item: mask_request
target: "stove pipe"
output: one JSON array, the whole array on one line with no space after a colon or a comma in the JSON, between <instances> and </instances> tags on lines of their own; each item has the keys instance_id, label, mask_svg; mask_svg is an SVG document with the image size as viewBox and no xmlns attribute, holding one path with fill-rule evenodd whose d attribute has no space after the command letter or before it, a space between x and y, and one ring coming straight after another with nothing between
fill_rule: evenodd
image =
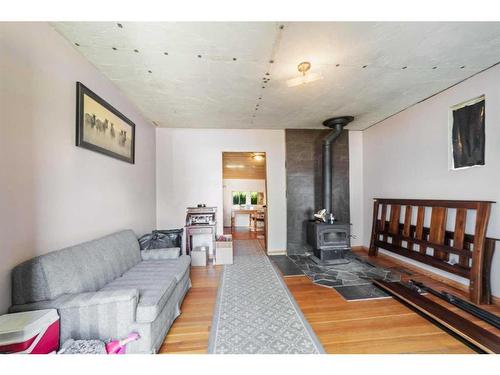
<instances>
[{"instance_id":1,"label":"stove pipe","mask_svg":"<svg viewBox=\"0 0 500 375\"><path fill-rule=\"evenodd\" d=\"M323 207L328 213L332 213L332 174L331 151L331 144L341 133L344 127L355 118L351 116L343 116L341 117L335 117L324 121L323 125L334 130L323 139Z\"/></svg>"}]
</instances>

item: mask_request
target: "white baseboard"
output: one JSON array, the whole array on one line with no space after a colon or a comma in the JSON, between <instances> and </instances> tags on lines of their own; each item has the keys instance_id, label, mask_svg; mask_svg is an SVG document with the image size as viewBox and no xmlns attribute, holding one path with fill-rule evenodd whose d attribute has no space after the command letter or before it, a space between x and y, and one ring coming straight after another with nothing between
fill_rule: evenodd
<instances>
[{"instance_id":1,"label":"white baseboard","mask_svg":"<svg viewBox=\"0 0 500 375\"><path fill-rule=\"evenodd\" d=\"M270 251L267 251L267 255L287 255L287 254L286 250L274 250Z\"/></svg>"}]
</instances>

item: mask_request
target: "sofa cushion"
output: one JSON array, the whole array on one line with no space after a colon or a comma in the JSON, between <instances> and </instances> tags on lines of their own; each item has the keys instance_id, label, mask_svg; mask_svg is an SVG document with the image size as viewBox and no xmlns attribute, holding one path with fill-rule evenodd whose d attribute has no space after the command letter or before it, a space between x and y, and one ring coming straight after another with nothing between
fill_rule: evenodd
<instances>
[{"instance_id":1,"label":"sofa cushion","mask_svg":"<svg viewBox=\"0 0 500 375\"><path fill-rule=\"evenodd\" d=\"M107 280L103 285L120 276L125 272L141 261L140 249L138 239L132 230L127 230L112 234L102 238L81 244L82 247L92 259L94 264L94 269L100 269L103 279Z\"/></svg>"},{"instance_id":2,"label":"sofa cushion","mask_svg":"<svg viewBox=\"0 0 500 375\"><path fill-rule=\"evenodd\" d=\"M110 291L123 289L136 288L139 290L139 300L136 312L136 322L145 323L154 321L170 297L177 283L174 277L160 278L140 272L127 272L125 275L115 280L100 290L103 291Z\"/></svg>"},{"instance_id":3,"label":"sofa cushion","mask_svg":"<svg viewBox=\"0 0 500 375\"><path fill-rule=\"evenodd\" d=\"M188 270L190 262L190 256L182 256L177 259L167 260L159 260L143 261L132 268L121 277L113 281L100 290L110 290L136 288L139 290L139 302L137 307L136 322L145 323L154 321L163 308L170 297L177 284Z\"/></svg>"},{"instance_id":4,"label":"sofa cushion","mask_svg":"<svg viewBox=\"0 0 500 375\"><path fill-rule=\"evenodd\" d=\"M177 259L180 255L180 248L176 247L177 248L166 248L146 250L141 250L141 254L142 260L152 260L173 259Z\"/></svg>"},{"instance_id":5,"label":"sofa cushion","mask_svg":"<svg viewBox=\"0 0 500 375\"><path fill-rule=\"evenodd\" d=\"M50 299L54 299L63 294L74 294L84 292L96 291L141 261L139 245L136 236L131 230L119 232L91 241L49 253L38 258L41 265L48 289L47 294Z\"/></svg>"},{"instance_id":6,"label":"sofa cushion","mask_svg":"<svg viewBox=\"0 0 500 375\"><path fill-rule=\"evenodd\" d=\"M159 275L169 275L175 277L176 281L180 281L188 269L190 265L191 260L190 256L183 255L176 259L156 260L150 260L144 261L138 264L134 268L134 270L143 270L147 269L149 272L153 272Z\"/></svg>"}]
</instances>

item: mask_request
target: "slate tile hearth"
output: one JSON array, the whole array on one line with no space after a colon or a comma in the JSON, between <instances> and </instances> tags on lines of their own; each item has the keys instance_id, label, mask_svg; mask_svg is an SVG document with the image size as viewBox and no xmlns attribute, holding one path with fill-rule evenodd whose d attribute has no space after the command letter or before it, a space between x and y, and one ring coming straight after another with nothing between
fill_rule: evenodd
<instances>
[{"instance_id":1,"label":"slate tile hearth","mask_svg":"<svg viewBox=\"0 0 500 375\"><path fill-rule=\"evenodd\" d=\"M312 282L321 286L333 288L343 296L347 301L380 298L389 298L389 296L372 284L371 280L376 279L388 281L401 281L401 274L397 270L380 268L358 257L353 252L347 252L345 259L339 260L337 264L325 265L318 265L307 255L274 256L270 257L279 270L286 276L303 274L312 280Z\"/></svg>"},{"instance_id":2,"label":"slate tile hearth","mask_svg":"<svg viewBox=\"0 0 500 375\"><path fill-rule=\"evenodd\" d=\"M273 263L279 270L283 276L289 276L304 275L303 271L286 255L278 255L274 256L269 256L269 257Z\"/></svg>"},{"instance_id":3,"label":"slate tile hearth","mask_svg":"<svg viewBox=\"0 0 500 375\"><path fill-rule=\"evenodd\" d=\"M383 291L372 284L366 285L358 285L338 287L334 289L341 294L343 298L349 301L360 300L372 299L385 298L391 298L388 294Z\"/></svg>"}]
</instances>

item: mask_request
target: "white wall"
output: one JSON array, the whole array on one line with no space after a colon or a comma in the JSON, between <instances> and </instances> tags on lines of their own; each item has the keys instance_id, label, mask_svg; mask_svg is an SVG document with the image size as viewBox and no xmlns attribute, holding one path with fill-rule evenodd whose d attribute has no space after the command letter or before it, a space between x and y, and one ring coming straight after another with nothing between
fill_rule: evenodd
<instances>
[{"instance_id":1,"label":"white wall","mask_svg":"<svg viewBox=\"0 0 500 375\"><path fill-rule=\"evenodd\" d=\"M223 224L226 228L231 226L231 212L233 207L232 198L232 191L255 192L264 192L264 201L265 203L266 180L250 179L223 179L223 203L224 207ZM247 203L250 204L250 195L247 195ZM254 207L260 207L262 206L254 205Z\"/></svg>"},{"instance_id":2,"label":"white wall","mask_svg":"<svg viewBox=\"0 0 500 375\"><path fill-rule=\"evenodd\" d=\"M364 233L363 240L365 246L369 246L372 212L372 201L373 197L396 198L464 199L477 200L490 200L499 202L493 206L487 236L500 238L500 66L496 66L468 80L398 114L368 129L363 132ZM448 109L454 105L482 95L486 96L486 166L456 171L450 171L448 167ZM493 260L492 277L493 295L500 296L500 243L497 241L497 251ZM466 283L465 279L453 277L457 280Z\"/></svg>"},{"instance_id":3,"label":"white wall","mask_svg":"<svg viewBox=\"0 0 500 375\"><path fill-rule=\"evenodd\" d=\"M222 151L258 152L266 152L268 220L268 252L283 252L286 248L286 187L284 130L242 130L220 129L157 129L157 224L159 228L179 228L184 226L186 207L202 203L218 207L217 217L218 233L223 232L223 198Z\"/></svg>"},{"instance_id":4,"label":"white wall","mask_svg":"<svg viewBox=\"0 0 500 375\"><path fill-rule=\"evenodd\" d=\"M363 132L359 131L349 131L349 199L351 230L351 246L362 246L363 244L364 227L363 196Z\"/></svg>"},{"instance_id":5,"label":"white wall","mask_svg":"<svg viewBox=\"0 0 500 375\"><path fill-rule=\"evenodd\" d=\"M155 131L112 83L103 76L46 23L0 23L0 260L0 313L5 312L10 303L10 272L15 265L34 256L97 237L121 229L130 228L141 234L155 227ZM133 165L75 146L76 81L82 82L116 107L136 124L136 164Z\"/></svg>"}]
</instances>

